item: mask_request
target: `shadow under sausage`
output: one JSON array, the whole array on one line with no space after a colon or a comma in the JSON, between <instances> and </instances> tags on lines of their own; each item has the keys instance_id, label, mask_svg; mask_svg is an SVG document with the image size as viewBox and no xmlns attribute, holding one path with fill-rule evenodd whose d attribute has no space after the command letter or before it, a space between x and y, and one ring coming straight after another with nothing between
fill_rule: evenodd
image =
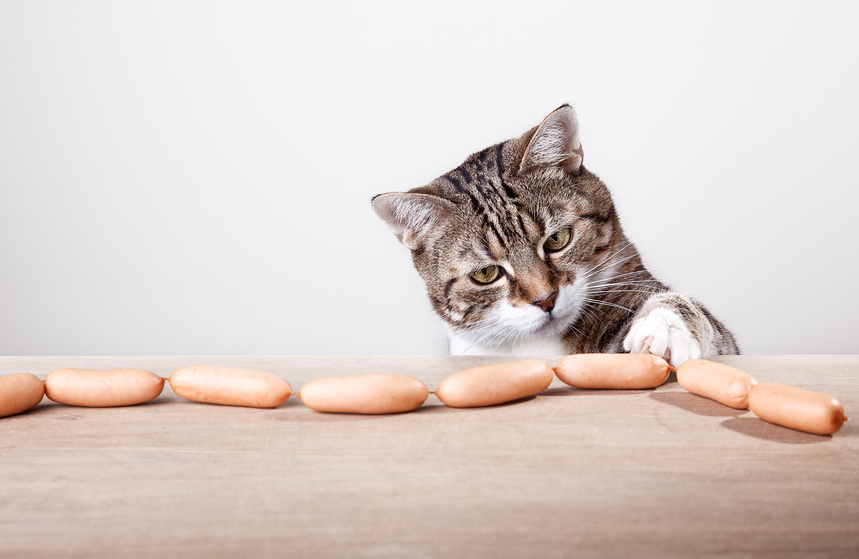
<instances>
[{"instance_id":1,"label":"shadow under sausage","mask_svg":"<svg viewBox=\"0 0 859 559\"><path fill-rule=\"evenodd\" d=\"M650 397L660 402L674 406L699 415L708 416L719 416L736 417L748 413L748 410L737 409L729 407L709 399L687 392L653 392Z\"/></svg>"},{"instance_id":2,"label":"shadow under sausage","mask_svg":"<svg viewBox=\"0 0 859 559\"><path fill-rule=\"evenodd\" d=\"M42 413L51 413L72 412L76 410L118 410L130 408L155 407L169 404L169 400L154 399L149 401L136 404L113 406L87 406L61 403L53 401L45 397L39 404L29 410L15 415L34 415Z\"/></svg>"},{"instance_id":3,"label":"shadow under sausage","mask_svg":"<svg viewBox=\"0 0 859 559\"><path fill-rule=\"evenodd\" d=\"M291 423L346 423L376 421L398 416L406 415L414 412L404 412L388 414L364 414L340 412L326 412L309 409L310 413L282 414L275 419L278 421L283 421Z\"/></svg>"},{"instance_id":4,"label":"shadow under sausage","mask_svg":"<svg viewBox=\"0 0 859 559\"><path fill-rule=\"evenodd\" d=\"M27 410L14 414L0 417L0 421L29 416L36 416L48 413L59 405L45 398L37 405ZM62 407L68 407L67 405Z\"/></svg>"},{"instance_id":5,"label":"shadow under sausage","mask_svg":"<svg viewBox=\"0 0 859 559\"><path fill-rule=\"evenodd\" d=\"M487 409L503 408L536 399L536 396L532 395L512 401L490 406L459 408L447 406L438 400L425 402L422 406L414 410L402 412L383 414L368 414L341 412L322 412L307 408L311 413L303 413L291 415L283 414L279 419L284 421L297 422L352 422L381 420L388 418L407 415L422 414L455 413L471 413ZM285 407L289 402L281 406Z\"/></svg>"},{"instance_id":6,"label":"shadow under sausage","mask_svg":"<svg viewBox=\"0 0 859 559\"><path fill-rule=\"evenodd\" d=\"M623 395L649 393L655 392L656 388L646 389L586 389L571 387L553 387L539 393L538 396L547 396L551 397L590 396Z\"/></svg>"},{"instance_id":7,"label":"shadow under sausage","mask_svg":"<svg viewBox=\"0 0 859 559\"><path fill-rule=\"evenodd\" d=\"M538 395L532 395L511 401L489 406L469 407L454 407L448 406L436 398L435 402L429 402L410 413L455 413L472 412L478 410L503 408L530 401L536 399ZM545 395L540 393L539 396Z\"/></svg>"},{"instance_id":8,"label":"shadow under sausage","mask_svg":"<svg viewBox=\"0 0 859 559\"><path fill-rule=\"evenodd\" d=\"M757 417L736 417L724 420L720 425L741 434L768 441L789 444L812 444L826 442L832 439L832 435L817 435L796 430L767 422Z\"/></svg>"}]
</instances>

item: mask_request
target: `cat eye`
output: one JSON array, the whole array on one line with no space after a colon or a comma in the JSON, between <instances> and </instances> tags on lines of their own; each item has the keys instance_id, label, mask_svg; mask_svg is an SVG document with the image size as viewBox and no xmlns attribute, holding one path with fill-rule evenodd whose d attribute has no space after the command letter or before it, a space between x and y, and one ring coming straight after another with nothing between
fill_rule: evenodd
<instances>
[{"instance_id":1,"label":"cat eye","mask_svg":"<svg viewBox=\"0 0 859 559\"><path fill-rule=\"evenodd\" d=\"M571 227L567 227L557 231L548 237L544 243L543 248L548 252L556 252L564 248L569 244L571 237Z\"/></svg>"},{"instance_id":2,"label":"cat eye","mask_svg":"<svg viewBox=\"0 0 859 559\"><path fill-rule=\"evenodd\" d=\"M493 282L500 278L504 269L496 265L493 265L482 268L471 274L471 278L479 284L488 284Z\"/></svg>"}]
</instances>

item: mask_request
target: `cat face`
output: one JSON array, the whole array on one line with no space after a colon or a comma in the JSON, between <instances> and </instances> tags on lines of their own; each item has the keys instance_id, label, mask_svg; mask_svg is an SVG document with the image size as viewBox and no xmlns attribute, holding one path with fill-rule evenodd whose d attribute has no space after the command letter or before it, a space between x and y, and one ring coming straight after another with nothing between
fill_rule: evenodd
<instances>
[{"instance_id":1,"label":"cat face","mask_svg":"<svg viewBox=\"0 0 859 559\"><path fill-rule=\"evenodd\" d=\"M425 186L405 193L387 193L373 199L373 208L387 222L404 245L412 250L414 264L424 281L433 307L458 339L484 347L501 347L534 337L561 337L580 319L588 301L600 290L600 282L616 271L607 260L622 237L609 192L598 178L583 168L575 112L565 105L548 116L541 125L522 136L474 154L456 169Z\"/></svg>"}]
</instances>

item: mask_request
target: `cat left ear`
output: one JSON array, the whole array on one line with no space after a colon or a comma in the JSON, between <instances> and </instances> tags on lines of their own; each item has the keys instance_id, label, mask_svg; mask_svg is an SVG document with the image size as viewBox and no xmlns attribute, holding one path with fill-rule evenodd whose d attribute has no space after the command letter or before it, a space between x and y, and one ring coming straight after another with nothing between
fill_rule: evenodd
<instances>
[{"instance_id":1,"label":"cat left ear","mask_svg":"<svg viewBox=\"0 0 859 559\"><path fill-rule=\"evenodd\" d=\"M411 193L389 193L377 195L372 201L373 208L377 215L386 222L403 245L412 250L417 250L425 246L432 234L439 231L439 226L453 211L455 206L452 202L434 195L409 192Z\"/></svg>"},{"instance_id":2,"label":"cat left ear","mask_svg":"<svg viewBox=\"0 0 859 559\"><path fill-rule=\"evenodd\" d=\"M563 105L545 118L532 137L527 147L519 169L519 175L540 166L559 166L569 173L575 174L579 172L583 161L583 152L579 136L579 127L575 111L570 105Z\"/></svg>"}]
</instances>

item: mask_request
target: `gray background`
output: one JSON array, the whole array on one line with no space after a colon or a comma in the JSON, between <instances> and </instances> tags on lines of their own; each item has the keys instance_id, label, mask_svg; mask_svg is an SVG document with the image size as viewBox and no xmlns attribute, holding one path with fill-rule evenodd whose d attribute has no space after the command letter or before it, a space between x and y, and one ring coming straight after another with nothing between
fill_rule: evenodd
<instances>
[{"instance_id":1,"label":"gray background","mask_svg":"<svg viewBox=\"0 0 859 559\"><path fill-rule=\"evenodd\" d=\"M0 354L429 354L446 352L444 335L406 251L368 207L373 194L416 187L455 167L470 153L527 131L558 105L570 101L578 110L586 165L611 187L626 229L656 276L701 299L735 331L745 353L859 353L856 331L856 160L859 124L859 7L850 2L437 2L418 4L395 2L57 2L0 0Z\"/></svg>"}]
</instances>

